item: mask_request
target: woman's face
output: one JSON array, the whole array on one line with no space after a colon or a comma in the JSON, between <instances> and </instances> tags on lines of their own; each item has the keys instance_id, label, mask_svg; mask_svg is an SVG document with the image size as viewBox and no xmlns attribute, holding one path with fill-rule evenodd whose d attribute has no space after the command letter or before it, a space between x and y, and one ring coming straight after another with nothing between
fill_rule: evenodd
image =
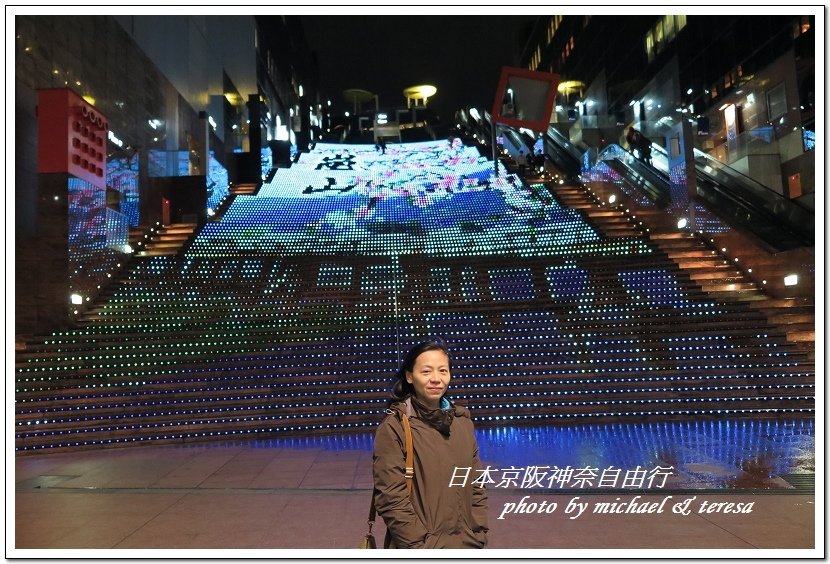
<instances>
[{"instance_id":1,"label":"woman's face","mask_svg":"<svg viewBox=\"0 0 830 564\"><path fill-rule=\"evenodd\" d=\"M442 350L431 350L421 353L416 359L412 371L406 373L407 382L413 385L417 399L428 407L438 408L442 397L447 390L450 379L449 358Z\"/></svg>"}]
</instances>

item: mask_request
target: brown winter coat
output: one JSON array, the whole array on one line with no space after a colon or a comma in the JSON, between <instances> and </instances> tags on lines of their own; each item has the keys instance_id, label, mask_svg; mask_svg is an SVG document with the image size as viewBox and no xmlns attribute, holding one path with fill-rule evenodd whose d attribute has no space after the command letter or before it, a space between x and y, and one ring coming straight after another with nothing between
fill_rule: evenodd
<instances>
[{"instance_id":1,"label":"brown winter coat","mask_svg":"<svg viewBox=\"0 0 830 564\"><path fill-rule=\"evenodd\" d=\"M474 486L471 482L480 475L477 471L480 467L477 444L469 411L463 407L452 405L455 412L448 437L444 437L438 430L419 419L409 400L392 405L392 413L387 416L377 430L374 445L374 499L377 512L388 526L384 548L485 548L487 540L487 493L484 487ZM410 418L414 452L414 480L411 498L407 494L404 472L405 462L404 432L399 416L394 410L402 407ZM466 484L462 487L456 467L460 469L471 468ZM452 483L460 485L449 486L455 472L456 478Z\"/></svg>"}]
</instances>

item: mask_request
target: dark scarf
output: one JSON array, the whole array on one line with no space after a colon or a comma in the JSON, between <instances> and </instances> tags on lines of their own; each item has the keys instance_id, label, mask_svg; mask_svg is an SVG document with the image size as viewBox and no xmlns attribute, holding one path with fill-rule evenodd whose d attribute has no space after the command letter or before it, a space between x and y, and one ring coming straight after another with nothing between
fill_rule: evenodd
<instances>
[{"instance_id":1,"label":"dark scarf","mask_svg":"<svg viewBox=\"0 0 830 564\"><path fill-rule=\"evenodd\" d=\"M437 430L444 436L449 436L451 423L454 416L454 410L451 406L445 409L433 409L426 406L419 402L413 394L411 397L413 407L418 417L419 418Z\"/></svg>"}]
</instances>

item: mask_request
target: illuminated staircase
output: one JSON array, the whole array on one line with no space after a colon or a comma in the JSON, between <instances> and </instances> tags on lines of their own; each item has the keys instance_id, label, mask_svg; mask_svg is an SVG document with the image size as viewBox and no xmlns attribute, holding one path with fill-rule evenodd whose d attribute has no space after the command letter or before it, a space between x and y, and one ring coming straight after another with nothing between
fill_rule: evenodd
<instances>
[{"instance_id":1,"label":"illuminated staircase","mask_svg":"<svg viewBox=\"0 0 830 564\"><path fill-rule=\"evenodd\" d=\"M258 186L257 184L249 183L242 183L231 186L229 192L233 195L251 195L255 193Z\"/></svg>"},{"instance_id":2,"label":"illuminated staircase","mask_svg":"<svg viewBox=\"0 0 830 564\"><path fill-rule=\"evenodd\" d=\"M313 163L300 161L255 195L237 196L220 221L205 226L183 253L141 257L79 321L79 328L30 340L16 355L15 448L21 452L192 441L264 438L283 435L373 429L379 421L400 355L416 342L433 335L446 339L454 356L451 397L469 406L478 424L745 417L812 416L814 411L814 364L810 352L795 344L760 304L775 305L774 301L740 299L741 292L720 291L711 277L719 266L689 268L684 252L630 218L568 201L568 206L519 185L502 208L494 209L494 188L460 176L447 186L468 182L465 209L410 197L370 204L349 189L333 195L288 198L288 187L316 186ZM407 213L423 223L372 224L372 238L351 241L357 218ZM326 221L343 222L334 232Z\"/></svg>"},{"instance_id":3,"label":"illuminated staircase","mask_svg":"<svg viewBox=\"0 0 830 564\"><path fill-rule=\"evenodd\" d=\"M152 236L145 245L143 249L137 252L137 256L142 257L165 256L176 255L193 237L198 226L191 223L178 223L160 227Z\"/></svg>"},{"instance_id":4,"label":"illuminated staircase","mask_svg":"<svg viewBox=\"0 0 830 564\"><path fill-rule=\"evenodd\" d=\"M575 186L560 186L551 184L551 191L569 206L583 211L601 228L599 217L616 217L619 224L624 220L637 225L645 235L694 281L708 294L724 299L736 299L749 303L751 308L764 313L768 321L785 332L789 341L796 343L813 358L815 353L815 306L812 301L802 298L773 299L766 295L756 282L747 277L743 271L695 233L672 231L660 231L649 218L664 213L654 209L640 209L636 212L639 216L624 212L617 208L611 209L605 208L595 196L583 187ZM613 236L613 231L605 227L604 232L607 236Z\"/></svg>"}]
</instances>

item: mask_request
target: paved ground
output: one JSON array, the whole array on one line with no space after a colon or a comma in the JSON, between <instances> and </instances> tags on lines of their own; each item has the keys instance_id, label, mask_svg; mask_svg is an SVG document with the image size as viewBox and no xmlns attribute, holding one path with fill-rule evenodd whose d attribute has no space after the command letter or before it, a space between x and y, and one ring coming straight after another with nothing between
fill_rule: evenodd
<instances>
[{"instance_id":1,"label":"paved ground","mask_svg":"<svg viewBox=\"0 0 830 564\"><path fill-rule=\"evenodd\" d=\"M371 451L312 448L260 448L243 445L211 444L175 446L152 446L41 455L18 455L15 459L14 508L7 521L7 557L78 557L165 556L224 557L261 556L286 558L379 556L386 553L351 550L365 531L371 484ZM635 500L642 512L650 508L640 503L655 503L651 513L595 513L596 504L632 501L631 492L593 494L577 490L554 494L530 490L490 488L489 557L662 555L669 556L823 556L823 520L817 529L814 495L790 493L734 494L703 491L690 502L688 515L672 512L671 506L693 497L694 493L664 490ZM702 502L744 504L745 513L699 512ZM505 513L505 508L516 507L526 495L524 510L536 509L536 513ZM589 504L580 516L567 508L571 502ZM542 502L558 504L552 513L538 513ZM374 528L379 542L385 530L381 521ZM461 556L481 557L485 554L474 550ZM671 494L659 513L660 503Z\"/></svg>"}]
</instances>

